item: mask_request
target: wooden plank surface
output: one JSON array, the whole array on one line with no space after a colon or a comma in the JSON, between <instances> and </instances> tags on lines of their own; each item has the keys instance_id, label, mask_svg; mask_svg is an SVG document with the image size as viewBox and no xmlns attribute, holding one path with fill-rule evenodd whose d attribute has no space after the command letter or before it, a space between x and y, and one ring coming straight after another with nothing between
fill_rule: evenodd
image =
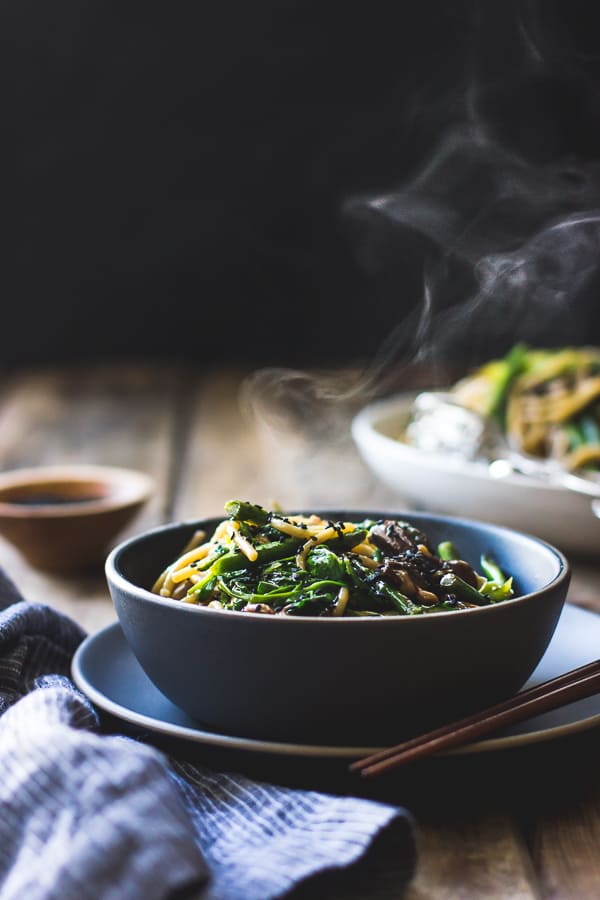
<instances>
[{"instance_id":1,"label":"wooden plank surface","mask_svg":"<svg viewBox=\"0 0 600 900\"><path fill-rule=\"evenodd\" d=\"M527 849L512 818L505 813L489 810L482 814L465 817L457 814L455 818L438 823L421 820L417 826L420 862L415 877L406 894L406 900L450 900L478 898L489 900L534 900L539 897L537 878Z\"/></svg>"},{"instance_id":2,"label":"wooden plank surface","mask_svg":"<svg viewBox=\"0 0 600 900\"><path fill-rule=\"evenodd\" d=\"M349 434L350 409L338 409L329 429L325 423L303 422L301 418L278 419L264 394L256 406L252 402L252 380L244 378L244 373L216 373L197 380L189 408L190 431L179 477L173 512L174 520L222 514L224 503L231 498L250 499L268 506L276 502L283 508L363 508L392 509L395 502L368 471L360 459ZM320 413L325 419L327 408Z\"/></svg>"},{"instance_id":3,"label":"wooden plank surface","mask_svg":"<svg viewBox=\"0 0 600 900\"><path fill-rule=\"evenodd\" d=\"M137 468L153 476L156 487L150 503L120 538L162 522L222 514L225 501L235 496L285 508L344 508L392 510L401 502L378 484L358 456L348 432L353 403L340 400L303 404L302 397L312 397L291 384L292 414L282 415L276 372L248 379L244 373L191 371L187 368L108 364L9 376L0 383L0 469L49 463L90 462ZM579 752L580 745L569 740L555 760L550 750L535 750L532 772L579 766L580 776L561 794L532 793L526 776L512 778L525 756L501 754L495 774L489 761L474 759L468 764L454 764L449 779L462 779L451 799L427 777L413 779L413 791L390 792L389 797L416 810L418 827L420 863L407 900L440 900L459 898L582 898L600 896L600 868L596 850L600 836L600 788L594 759ZM0 563L18 583L27 599L54 604L92 632L115 618L102 571L71 577L51 576L32 570L12 547L0 539ZM589 560L575 560L570 600L600 611L598 567ZM393 862L387 861L388 880L368 887L358 879L353 895L344 887L329 886L321 896L393 897ZM472 802L486 795L486 787L500 772L507 785L518 782L519 790L488 803ZM387 799L387 786L381 785L381 799Z\"/></svg>"}]
</instances>

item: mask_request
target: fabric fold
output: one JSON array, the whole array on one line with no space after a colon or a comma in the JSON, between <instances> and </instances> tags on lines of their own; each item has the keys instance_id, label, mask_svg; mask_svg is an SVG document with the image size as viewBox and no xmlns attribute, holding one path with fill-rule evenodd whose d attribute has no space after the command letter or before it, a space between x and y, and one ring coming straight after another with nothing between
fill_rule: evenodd
<instances>
[{"instance_id":1,"label":"fabric fold","mask_svg":"<svg viewBox=\"0 0 600 900\"><path fill-rule=\"evenodd\" d=\"M166 899L182 893L205 900L269 900L283 896L301 882L323 872L343 869L359 862L383 831L394 832L398 857L405 861L403 888L413 874L416 858L414 824L410 813L403 808L361 798L294 789L252 780L239 773L220 772L168 757L150 745L123 735L103 733L94 707L69 678L72 655L86 634L75 622L50 607L22 600L9 578L0 571L0 767L0 897L4 900L85 900Z\"/></svg>"}]
</instances>

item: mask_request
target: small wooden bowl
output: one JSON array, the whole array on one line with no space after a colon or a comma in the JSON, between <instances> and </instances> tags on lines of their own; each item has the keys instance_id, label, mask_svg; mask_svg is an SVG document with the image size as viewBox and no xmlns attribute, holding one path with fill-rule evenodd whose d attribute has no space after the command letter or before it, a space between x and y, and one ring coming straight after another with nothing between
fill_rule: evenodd
<instances>
[{"instance_id":1,"label":"small wooden bowl","mask_svg":"<svg viewBox=\"0 0 600 900\"><path fill-rule=\"evenodd\" d=\"M64 572L89 569L102 563L112 541L140 510L151 494L154 484L150 477L141 472L120 468L92 465L65 465L16 469L0 474L0 534L17 549L34 568L50 572Z\"/></svg>"}]
</instances>

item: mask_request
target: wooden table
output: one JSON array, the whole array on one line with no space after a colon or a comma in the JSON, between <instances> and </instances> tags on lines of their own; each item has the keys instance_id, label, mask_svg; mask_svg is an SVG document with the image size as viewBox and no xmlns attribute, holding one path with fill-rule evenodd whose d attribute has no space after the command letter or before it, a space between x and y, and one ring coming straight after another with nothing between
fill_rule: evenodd
<instances>
[{"instance_id":1,"label":"wooden table","mask_svg":"<svg viewBox=\"0 0 600 900\"><path fill-rule=\"evenodd\" d=\"M85 462L134 467L152 475L157 485L152 500L126 533L134 533L161 522L222 514L224 501L237 496L269 505L275 500L284 508L398 508L402 503L374 481L357 454L347 431L347 407L331 402L318 417L308 416L303 428L294 428L294 421L249 414L251 397L261 406L269 389L282 384L281 376L259 379L229 368L210 372L179 366L110 363L66 369L5 374L0 388L0 468L48 463ZM255 760L238 762L272 780L336 791L351 791L407 806L416 816L419 852L418 870L406 894L409 900L452 898L591 898L600 896L600 728L509 751L429 760L368 785L350 780L344 766L298 765L291 770L271 760L265 772ZM70 577L49 576L31 569L9 545L0 541L0 563L19 584L28 600L52 603L92 632L116 619L101 571ZM398 897L397 868L393 847L383 847L347 881L331 880L296 891L296 897ZM571 559L575 570L569 601L600 612L600 562Z\"/></svg>"}]
</instances>

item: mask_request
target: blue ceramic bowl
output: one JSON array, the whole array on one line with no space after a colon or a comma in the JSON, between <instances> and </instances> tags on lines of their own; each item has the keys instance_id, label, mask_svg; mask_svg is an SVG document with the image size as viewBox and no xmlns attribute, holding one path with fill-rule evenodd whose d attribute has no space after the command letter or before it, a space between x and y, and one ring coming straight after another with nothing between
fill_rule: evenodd
<instances>
[{"instance_id":1,"label":"blue ceramic bowl","mask_svg":"<svg viewBox=\"0 0 600 900\"><path fill-rule=\"evenodd\" d=\"M149 590L160 572L177 556L197 528L210 534L221 518L166 525L124 541L111 552L106 563L106 575L114 606L128 643L151 680L171 700L207 728L241 736L275 740L372 743L389 742L472 711L515 693L534 671L554 633L565 599L570 576L568 562L558 550L534 537L494 525L421 513L397 512L394 517L415 523L434 544L451 539L462 556L478 569L482 552L494 557L506 573L514 575L517 597L496 605L410 617L324 619L261 615L215 610L161 598ZM390 513L316 510L326 519L390 518Z\"/></svg>"}]
</instances>

